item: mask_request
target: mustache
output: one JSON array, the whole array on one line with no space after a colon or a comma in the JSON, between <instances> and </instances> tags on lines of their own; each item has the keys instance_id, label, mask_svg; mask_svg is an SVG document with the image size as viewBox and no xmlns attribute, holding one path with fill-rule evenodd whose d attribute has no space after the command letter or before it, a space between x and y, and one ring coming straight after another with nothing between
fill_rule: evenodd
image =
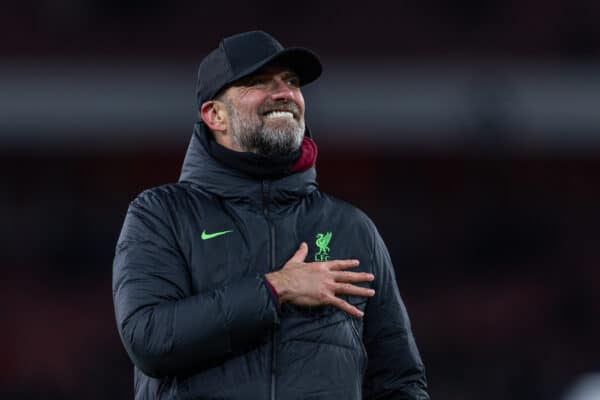
<instances>
[{"instance_id":1,"label":"mustache","mask_svg":"<svg viewBox=\"0 0 600 400\"><path fill-rule=\"evenodd\" d=\"M291 112L295 118L299 118L300 114L300 107L294 102L289 100L285 100L271 101L267 100L258 108L258 112L260 115L264 115L267 113L274 111L284 111Z\"/></svg>"}]
</instances>

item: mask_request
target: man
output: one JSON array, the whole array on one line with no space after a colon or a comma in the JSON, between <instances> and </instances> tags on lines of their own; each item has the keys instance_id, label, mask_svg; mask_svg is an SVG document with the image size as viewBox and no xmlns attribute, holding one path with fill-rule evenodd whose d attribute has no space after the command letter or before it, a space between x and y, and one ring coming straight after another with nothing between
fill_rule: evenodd
<instances>
[{"instance_id":1,"label":"man","mask_svg":"<svg viewBox=\"0 0 600 400\"><path fill-rule=\"evenodd\" d=\"M117 246L113 275L113 294L117 324L124 345L135 366L135 399L428 399L423 367L397 287L389 254L373 223L360 210L317 190L315 167L317 149L304 122L305 106L300 87L318 78L322 64L312 52L299 48L284 49L272 36L255 30L226 38L200 64L197 89L199 115L178 182L145 191L131 203Z\"/></svg>"}]
</instances>

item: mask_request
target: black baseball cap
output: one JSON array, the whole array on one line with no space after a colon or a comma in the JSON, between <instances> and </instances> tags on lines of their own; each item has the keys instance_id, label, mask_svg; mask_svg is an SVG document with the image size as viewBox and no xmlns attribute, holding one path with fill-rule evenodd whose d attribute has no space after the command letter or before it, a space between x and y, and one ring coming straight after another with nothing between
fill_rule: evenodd
<instances>
[{"instance_id":1,"label":"black baseball cap","mask_svg":"<svg viewBox=\"0 0 600 400\"><path fill-rule=\"evenodd\" d=\"M222 39L218 47L209 53L201 62L199 66L196 93L198 106L214 97L221 89L237 80L253 73L269 63L276 62L290 67L299 76L301 86L311 82L321 76L322 66L317 55L308 49L297 47L284 48L274 37L263 31L250 31L233 35Z\"/></svg>"}]
</instances>

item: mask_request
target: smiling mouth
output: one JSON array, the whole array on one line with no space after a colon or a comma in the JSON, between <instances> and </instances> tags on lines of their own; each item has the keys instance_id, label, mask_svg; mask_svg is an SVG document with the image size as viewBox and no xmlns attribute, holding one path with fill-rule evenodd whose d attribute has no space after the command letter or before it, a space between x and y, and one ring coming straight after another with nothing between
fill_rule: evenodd
<instances>
[{"instance_id":1,"label":"smiling mouth","mask_svg":"<svg viewBox=\"0 0 600 400\"><path fill-rule=\"evenodd\" d=\"M286 111L274 110L275 111L270 111L264 114L265 118L269 119L284 118L290 119L294 119L295 117L294 113L290 111Z\"/></svg>"}]
</instances>

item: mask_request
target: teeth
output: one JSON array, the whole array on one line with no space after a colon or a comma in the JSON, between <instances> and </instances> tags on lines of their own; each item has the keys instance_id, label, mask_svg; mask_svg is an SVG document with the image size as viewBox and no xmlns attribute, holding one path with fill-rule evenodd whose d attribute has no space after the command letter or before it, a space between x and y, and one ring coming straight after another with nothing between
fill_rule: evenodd
<instances>
[{"instance_id":1,"label":"teeth","mask_svg":"<svg viewBox=\"0 0 600 400\"><path fill-rule=\"evenodd\" d=\"M293 114L292 112L284 111L273 111L266 114L266 118L272 119L273 118L293 118Z\"/></svg>"}]
</instances>

